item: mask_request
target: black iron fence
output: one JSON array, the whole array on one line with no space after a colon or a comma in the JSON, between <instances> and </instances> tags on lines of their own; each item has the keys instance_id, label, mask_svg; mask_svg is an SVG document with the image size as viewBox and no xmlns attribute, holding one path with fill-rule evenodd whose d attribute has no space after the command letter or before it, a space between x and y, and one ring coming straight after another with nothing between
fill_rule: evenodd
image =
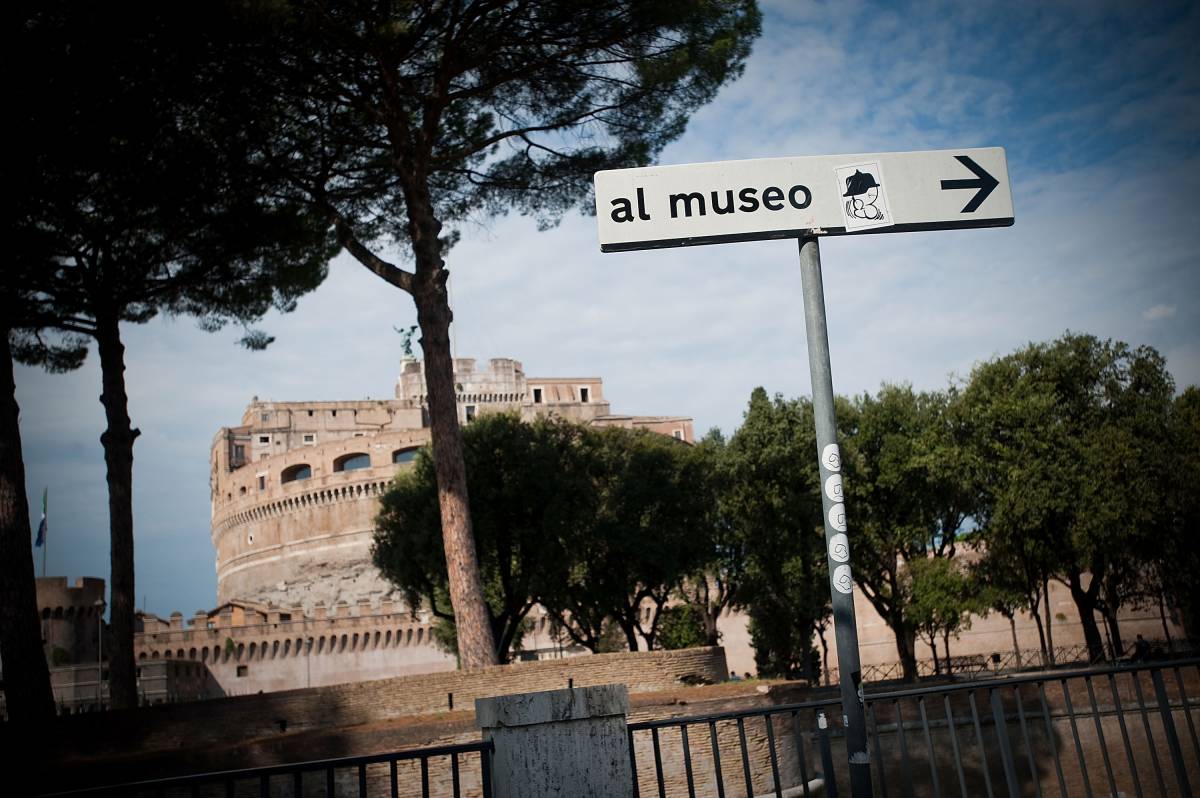
<instances>
[{"instance_id":1,"label":"black iron fence","mask_svg":"<svg viewBox=\"0 0 1200 798\"><path fill-rule=\"evenodd\" d=\"M207 773L184 777L135 782L50 794L57 796L106 796L171 798L186 796L190 798L240 798L276 796L295 798L303 796L404 796L442 796L491 798L491 740L367 756L330 759L285 765Z\"/></svg>"},{"instance_id":2,"label":"black iron fence","mask_svg":"<svg viewBox=\"0 0 1200 798\"><path fill-rule=\"evenodd\" d=\"M866 694L873 783L877 797L962 796L1128 796L1189 796L1200 783L1200 745L1193 716L1200 691L1200 659L1045 673ZM848 793L845 744L838 697L754 710L629 724L636 796L791 797Z\"/></svg>"}]
</instances>

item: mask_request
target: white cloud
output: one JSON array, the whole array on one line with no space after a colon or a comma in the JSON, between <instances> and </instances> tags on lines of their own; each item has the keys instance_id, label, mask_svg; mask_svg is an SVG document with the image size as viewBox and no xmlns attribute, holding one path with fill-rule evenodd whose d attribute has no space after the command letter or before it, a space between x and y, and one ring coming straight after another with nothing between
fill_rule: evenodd
<instances>
[{"instance_id":1,"label":"white cloud","mask_svg":"<svg viewBox=\"0 0 1200 798\"><path fill-rule=\"evenodd\" d=\"M1176 313L1176 305L1157 304L1143 311L1143 318L1150 321L1156 321L1173 317Z\"/></svg>"}]
</instances>

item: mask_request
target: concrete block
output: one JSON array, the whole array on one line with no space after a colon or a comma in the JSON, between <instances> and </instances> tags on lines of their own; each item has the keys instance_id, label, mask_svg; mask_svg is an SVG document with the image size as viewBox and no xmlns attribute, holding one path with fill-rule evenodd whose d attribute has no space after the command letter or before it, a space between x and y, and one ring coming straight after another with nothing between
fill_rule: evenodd
<instances>
[{"instance_id":1,"label":"concrete block","mask_svg":"<svg viewBox=\"0 0 1200 798\"><path fill-rule=\"evenodd\" d=\"M492 776L494 798L541 798L545 796L591 798L628 798L633 788L626 721L628 694L623 683L476 699L476 718L485 739L494 743Z\"/></svg>"}]
</instances>

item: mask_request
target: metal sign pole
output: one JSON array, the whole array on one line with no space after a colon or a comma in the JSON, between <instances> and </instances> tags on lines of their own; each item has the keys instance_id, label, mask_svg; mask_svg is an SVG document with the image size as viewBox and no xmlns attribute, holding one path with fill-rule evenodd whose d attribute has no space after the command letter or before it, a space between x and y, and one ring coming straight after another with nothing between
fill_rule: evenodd
<instances>
[{"instance_id":1,"label":"metal sign pole","mask_svg":"<svg viewBox=\"0 0 1200 798\"><path fill-rule=\"evenodd\" d=\"M849 545L841 471L842 461L837 441L831 371L818 239L811 235L799 239L799 247L807 343L811 378L832 607L852 797L871 798L872 788L866 730L858 639L855 615Z\"/></svg>"}]
</instances>

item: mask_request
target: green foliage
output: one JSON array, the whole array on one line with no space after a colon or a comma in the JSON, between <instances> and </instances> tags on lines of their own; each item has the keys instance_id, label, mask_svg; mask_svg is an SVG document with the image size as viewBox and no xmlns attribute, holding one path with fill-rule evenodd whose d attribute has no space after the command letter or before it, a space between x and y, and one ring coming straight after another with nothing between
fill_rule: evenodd
<instances>
[{"instance_id":1,"label":"green foliage","mask_svg":"<svg viewBox=\"0 0 1200 798\"><path fill-rule=\"evenodd\" d=\"M1169 471L1165 501L1167 522L1161 530L1160 547L1147 552L1149 559L1150 593L1157 592L1159 596L1146 596L1141 603L1152 606L1160 596L1168 606L1178 607L1182 611L1184 626L1190 641L1200 642L1200 582L1195 577L1200 571L1200 548L1195 544L1200 531L1200 456L1200 390L1191 385L1173 401L1169 429Z\"/></svg>"},{"instance_id":2,"label":"green foliage","mask_svg":"<svg viewBox=\"0 0 1200 798\"><path fill-rule=\"evenodd\" d=\"M659 635L659 643L663 649L672 650L706 646L708 642L706 626L703 609L689 604L679 604L665 608L661 614L661 631Z\"/></svg>"},{"instance_id":3,"label":"green foliage","mask_svg":"<svg viewBox=\"0 0 1200 798\"><path fill-rule=\"evenodd\" d=\"M299 204L282 201L246 152L245 120L230 115L248 75L233 73L228 63L238 44L229 38L230 19L217 8L201 16L180 13L167 6L148 9L104 8L51 1L29 9L13 54L29 71L13 98L24 111L6 130L23 156L10 164L10 180L22 198L11 238L18 265L6 276L31 299L14 346L19 360L61 370L77 365L102 316L142 324L162 312L195 316L204 330L215 330L230 321L249 325L273 307L285 311L322 281L335 249L328 220ZM270 337L250 330L242 342L260 349ZM56 340L34 332L49 327L64 336Z\"/></svg>"},{"instance_id":4,"label":"green foliage","mask_svg":"<svg viewBox=\"0 0 1200 798\"><path fill-rule=\"evenodd\" d=\"M70 653L65 649L59 646L53 646L51 650L49 659L51 667L57 667L70 664L71 660Z\"/></svg>"},{"instance_id":5,"label":"green foliage","mask_svg":"<svg viewBox=\"0 0 1200 798\"><path fill-rule=\"evenodd\" d=\"M923 560L928 553L940 558L954 556L965 524L979 508L979 482L982 465L968 445L970 430L957 392L917 392L907 385L883 385L877 395L865 394L839 411L839 428L847 440L842 450L850 526L853 571L856 583L896 636L897 650L907 679L917 677L914 646L917 625L909 615L914 592L912 576L906 573L906 565Z\"/></svg>"},{"instance_id":6,"label":"green foliage","mask_svg":"<svg viewBox=\"0 0 1200 798\"><path fill-rule=\"evenodd\" d=\"M1103 641L1092 615L1098 610L1107 618L1115 646L1121 647L1116 610L1135 599L1144 584L1145 552L1154 550L1153 531L1166 523L1163 502L1148 500L1172 482L1169 433L1174 387L1160 355L1152 349L1068 333L1052 343L1034 345L976 368L964 394L975 416L982 455L992 465L986 489L986 537L991 555L1013 558L1025 570L1059 579L1071 589L1093 660L1104 657ZM1084 573L1094 577L1084 588Z\"/></svg>"},{"instance_id":7,"label":"green foliage","mask_svg":"<svg viewBox=\"0 0 1200 798\"><path fill-rule=\"evenodd\" d=\"M906 576L910 583L910 601L907 609L908 619L933 645L938 637L954 636L970 626L970 615L983 609L980 598L968 572L954 559L943 557L926 557L907 563Z\"/></svg>"},{"instance_id":8,"label":"green foliage","mask_svg":"<svg viewBox=\"0 0 1200 798\"><path fill-rule=\"evenodd\" d=\"M256 30L257 49L245 55L255 58L265 89L257 99L285 120L286 135L270 143L272 164L288 170L308 199L335 212L359 240L410 240L409 215L429 213L443 225L475 215L519 210L548 227L561 212L588 198L595 170L645 164L683 131L689 114L741 71L761 22L754 2L647 0L599 3L537 0L514 7L346 2L331 5L305 0L286 3L249 5L244 24ZM411 205L417 185L430 208Z\"/></svg>"},{"instance_id":9,"label":"green foliage","mask_svg":"<svg viewBox=\"0 0 1200 798\"><path fill-rule=\"evenodd\" d=\"M726 451L722 512L731 526L727 539L738 548L745 563L739 600L747 609L758 671L762 675L816 678L812 645L816 627L828 614L829 591L822 523L821 501L816 482L816 446L811 402L770 397L759 387L752 394L742 425L731 439Z\"/></svg>"},{"instance_id":10,"label":"green foliage","mask_svg":"<svg viewBox=\"0 0 1200 798\"><path fill-rule=\"evenodd\" d=\"M696 532L707 518L708 501L702 489L704 462L689 447L667 437L615 428L594 429L544 417L527 424L514 415L495 414L478 417L464 432L464 450L477 553L499 655L503 658L519 648L528 612L539 602L558 616L558 626L577 643L596 650L611 620L623 631L628 647L635 648L639 638L653 648L658 626L657 614L648 622L640 615L641 604L648 599L661 607L684 576L694 570L708 537ZM428 606L437 617L452 622L434 468L427 451L423 451L411 469L399 474L383 500L377 523L374 558L383 573L403 591L411 607Z\"/></svg>"},{"instance_id":11,"label":"green foliage","mask_svg":"<svg viewBox=\"0 0 1200 798\"><path fill-rule=\"evenodd\" d=\"M594 501L581 445L582 427L544 418L527 425L514 415L498 414L481 416L467 428L463 441L477 554L499 655L504 659L519 645L523 620L549 582L565 582L571 560L566 547ZM412 468L401 472L381 502L373 557L381 572L402 590L410 607L428 606L437 617L452 622L436 480L432 459L427 449L421 451Z\"/></svg>"}]
</instances>

